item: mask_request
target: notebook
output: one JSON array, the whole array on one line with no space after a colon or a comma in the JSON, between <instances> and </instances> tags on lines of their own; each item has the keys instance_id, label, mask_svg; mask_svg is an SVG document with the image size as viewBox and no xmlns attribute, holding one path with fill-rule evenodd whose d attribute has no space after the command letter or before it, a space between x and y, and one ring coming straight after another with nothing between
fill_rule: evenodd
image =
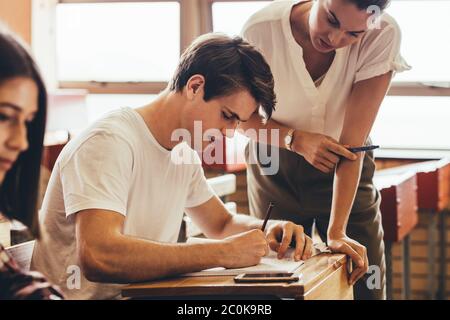
<instances>
[{"instance_id":1,"label":"notebook","mask_svg":"<svg viewBox=\"0 0 450 320\"><path fill-rule=\"evenodd\" d=\"M218 276L235 276L243 273L252 274L274 272L294 272L305 263L302 261L295 261L293 256L294 254L294 249L289 249L283 259L278 259L276 252L272 251L266 256L262 258L260 264L253 266L244 268L228 269L220 267L218 268L212 268L197 272L183 274L182 276L191 277ZM198 238L189 238L186 243L202 243L209 242L214 240Z\"/></svg>"}]
</instances>

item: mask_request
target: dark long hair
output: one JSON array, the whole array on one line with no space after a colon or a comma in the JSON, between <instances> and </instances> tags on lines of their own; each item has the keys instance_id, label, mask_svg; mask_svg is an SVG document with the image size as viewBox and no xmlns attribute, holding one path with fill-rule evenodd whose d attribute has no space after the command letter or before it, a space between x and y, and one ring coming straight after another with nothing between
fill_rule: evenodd
<instances>
[{"instance_id":1,"label":"dark long hair","mask_svg":"<svg viewBox=\"0 0 450 320\"><path fill-rule=\"evenodd\" d=\"M43 142L45 131L47 100L47 94L44 83L37 66L26 47L19 38L6 29L5 27L0 25L0 85L10 79L17 77L24 77L33 80L38 88L38 111L33 121L27 125L28 132L27 137L29 145L28 149L20 154L13 166L7 173L3 182L0 187L0 210L5 217L19 221L28 227L33 236L39 238L40 234L39 229L37 207L37 203L39 192L39 187L40 167L43 149Z\"/></svg>"}]
</instances>

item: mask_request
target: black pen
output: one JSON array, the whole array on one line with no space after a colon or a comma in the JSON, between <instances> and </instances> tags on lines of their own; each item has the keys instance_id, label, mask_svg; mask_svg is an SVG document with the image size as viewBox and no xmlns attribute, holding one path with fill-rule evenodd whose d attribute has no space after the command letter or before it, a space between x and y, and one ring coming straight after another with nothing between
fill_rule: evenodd
<instances>
[{"instance_id":1,"label":"black pen","mask_svg":"<svg viewBox=\"0 0 450 320\"><path fill-rule=\"evenodd\" d=\"M370 146L357 147L351 148L347 148L350 152L355 153L360 152L373 150L379 148L379 146L377 145L372 145Z\"/></svg>"},{"instance_id":2,"label":"black pen","mask_svg":"<svg viewBox=\"0 0 450 320\"><path fill-rule=\"evenodd\" d=\"M271 212L273 207L274 207L274 203L272 202L270 202L266 214L263 225L262 226L261 231L265 232L265 228L270 217Z\"/></svg>"}]
</instances>

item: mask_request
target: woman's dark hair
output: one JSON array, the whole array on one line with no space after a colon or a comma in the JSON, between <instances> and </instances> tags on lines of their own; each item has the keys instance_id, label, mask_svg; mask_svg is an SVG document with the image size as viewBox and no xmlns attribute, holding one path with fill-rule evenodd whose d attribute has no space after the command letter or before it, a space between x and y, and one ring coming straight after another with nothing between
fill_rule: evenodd
<instances>
[{"instance_id":1,"label":"woman's dark hair","mask_svg":"<svg viewBox=\"0 0 450 320\"><path fill-rule=\"evenodd\" d=\"M47 100L47 94L44 83L37 66L26 47L18 37L14 35L3 26L0 25L0 86L6 81L16 77L23 77L28 78L34 81L38 89L38 111L33 121L27 125L27 136L29 147L26 151L22 152L13 166L7 173L3 182L0 186L0 211L5 217L19 221L29 228L31 234L37 238L40 236L38 220L37 203L39 192L39 186L40 168L43 149L43 142L45 131Z\"/></svg>"},{"instance_id":2,"label":"woman's dark hair","mask_svg":"<svg viewBox=\"0 0 450 320\"><path fill-rule=\"evenodd\" d=\"M391 0L347 0L349 1L352 3L353 3L361 10L365 10L370 6L377 6L382 10L386 9L386 8L389 4Z\"/></svg>"},{"instance_id":3,"label":"woman's dark hair","mask_svg":"<svg viewBox=\"0 0 450 320\"><path fill-rule=\"evenodd\" d=\"M205 101L235 93L238 89L247 89L261 107L268 120L271 116L276 104L276 96L274 90L274 80L269 66L260 52L254 47L240 37L231 38L222 34L212 33L199 36L184 52L174 76L170 84L170 90L179 92L183 90L190 78L197 73L205 77L204 97Z\"/></svg>"}]
</instances>

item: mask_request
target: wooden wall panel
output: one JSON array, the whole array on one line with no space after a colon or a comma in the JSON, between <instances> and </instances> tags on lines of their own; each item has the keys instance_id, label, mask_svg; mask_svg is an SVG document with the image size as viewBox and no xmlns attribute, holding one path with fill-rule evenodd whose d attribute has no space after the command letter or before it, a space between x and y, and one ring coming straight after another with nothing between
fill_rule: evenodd
<instances>
[{"instance_id":1,"label":"wooden wall panel","mask_svg":"<svg viewBox=\"0 0 450 320\"><path fill-rule=\"evenodd\" d=\"M11 29L16 33L17 33L29 44L31 44L31 0L0 0L0 19Z\"/></svg>"}]
</instances>

